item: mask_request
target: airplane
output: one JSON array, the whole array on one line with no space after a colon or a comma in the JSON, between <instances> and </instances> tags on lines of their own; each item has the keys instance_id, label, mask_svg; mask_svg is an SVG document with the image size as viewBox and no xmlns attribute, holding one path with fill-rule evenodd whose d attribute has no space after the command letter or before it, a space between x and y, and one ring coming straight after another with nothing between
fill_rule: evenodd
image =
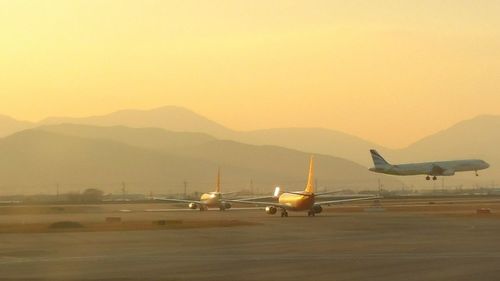
<instances>
[{"instance_id":1,"label":"airplane","mask_svg":"<svg viewBox=\"0 0 500 281\"><path fill-rule=\"evenodd\" d=\"M379 196L375 196L346 199L341 199L326 201L316 201L317 196L335 192L328 192L319 194L315 194L314 175L314 159L311 155L309 166L309 171L308 180L304 191L291 192L289 191L281 191L280 187L276 187L274 193L274 198L278 198L278 202L264 202L250 201L253 199L237 200L231 200L229 201L245 204L250 204L259 206L265 206L265 212L270 215L277 214L278 208L281 212L281 217L288 217L288 211L306 211L309 217L314 216L322 212L322 205L329 205L339 203L364 200L377 199L382 198Z\"/></svg>"},{"instance_id":2,"label":"airplane","mask_svg":"<svg viewBox=\"0 0 500 281\"><path fill-rule=\"evenodd\" d=\"M369 169L372 172L403 176L416 175L426 175L426 180L430 180L432 175L432 180L436 180L438 176L452 176L457 172L474 171L476 176L478 176L477 171L489 168L489 164L483 160L477 159L447 161L416 163L393 165L389 163L375 150L371 148L370 152L375 166Z\"/></svg>"},{"instance_id":3,"label":"airplane","mask_svg":"<svg viewBox=\"0 0 500 281\"><path fill-rule=\"evenodd\" d=\"M216 185L216 190L212 192L205 193L201 195L200 200L196 201L197 200L178 199L168 198L153 197L154 200L182 203L188 203L188 208L194 210L198 209L201 211L206 211L210 208L219 208L220 211L224 211L232 207L231 203L225 200L223 200L223 196L234 193L236 192L228 193L221 193L220 176L220 169L218 169Z\"/></svg>"}]
</instances>

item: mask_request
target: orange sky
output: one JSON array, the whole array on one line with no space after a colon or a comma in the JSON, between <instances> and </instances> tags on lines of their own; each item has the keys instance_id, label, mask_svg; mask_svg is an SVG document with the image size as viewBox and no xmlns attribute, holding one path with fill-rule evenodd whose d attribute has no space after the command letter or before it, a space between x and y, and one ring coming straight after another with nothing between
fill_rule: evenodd
<instances>
[{"instance_id":1,"label":"orange sky","mask_svg":"<svg viewBox=\"0 0 500 281\"><path fill-rule=\"evenodd\" d=\"M389 147L401 147L459 121L480 114L500 114L500 1L263 1L216 1L105 1L16 1L0 0L0 113L22 119L35 120L54 115L81 116L106 113L123 108L151 108L166 105L177 105L189 108L231 128L243 130L277 127L302 126L326 127L347 132Z\"/></svg>"}]
</instances>

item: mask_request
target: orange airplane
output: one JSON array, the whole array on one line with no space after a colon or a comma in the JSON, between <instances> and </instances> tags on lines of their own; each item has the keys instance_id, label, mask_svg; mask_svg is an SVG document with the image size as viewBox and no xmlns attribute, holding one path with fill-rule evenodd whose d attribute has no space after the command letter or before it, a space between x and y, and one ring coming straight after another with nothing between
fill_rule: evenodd
<instances>
[{"instance_id":1,"label":"orange airplane","mask_svg":"<svg viewBox=\"0 0 500 281\"><path fill-rule=\"evenodd\" d=\"M184 199L164 198L155 197L152 199L156 200L165 201L175 203L188 203L188 208L193 210L198 209L201 211L205 211L209 208L219 208L220 211L224 211L231 208L233 206L228 202L223 199L223 195L232 194L230 193L221 193L220 174L220 169L218 169L217 178L216 189L214 192L210 192L202 194L199 201L193 200Z\"/></svg>"},{"instance_id":2,"label":"orange airplane","mask_svg":"<svg viewBox=\"0 0 500 281\"><path fill-rule=\"evenodd\" d=\"M265 206L266 213L272 215L276 214L279 208L281 211L281 217L288 217L288 211L307 211L309 216L314 216L322 212L322 205L328 205L338 203L353 201L376 199L380 198L379 196L375 196L346 199L340 199L328 201L324 201L316 202L316 196L334 192L330 192L319 194L314 193L315 188L314 183L314 161L313 156L311 156L309 168L309 172L307 184L304 191L292 192L281 192L279 187L276 187L273 198L278 198L278 203L268 202L262 202L250 201L253 199L237 200L229 200L232 202Z\"/></svg>"}]
</instances>

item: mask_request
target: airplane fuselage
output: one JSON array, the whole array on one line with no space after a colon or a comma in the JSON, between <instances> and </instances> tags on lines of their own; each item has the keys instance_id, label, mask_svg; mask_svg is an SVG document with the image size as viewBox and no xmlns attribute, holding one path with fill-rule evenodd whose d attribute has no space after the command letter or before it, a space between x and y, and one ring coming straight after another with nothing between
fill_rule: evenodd
<instances>
[{"instance_id":1,"label":"airplane fuselage","mask_svg":"<svg viewBox=\"0 0 500 281\"><path fill-rule=\"evenodd\" d=\"M455 172L476 171L489 168L489 164L482 160L474 159L464 160L445 161L405 164L393 165L387 165L379 167L370 168L370 171L387 174L404 176L419 175L442 176L451 176L455 174Z\"/></svg>"},{"instance_id":2,"label":"airplane fuselage","mask_svg":"<svg viewBox=\"0 0 500 281\"><path fill-rule=\"evenodd\" d=\"M288 206L287 210L296 211L302 211L311 210L315 202L314 194L310 193L303 192L304 195L297 194L293 193L286 193L286 192L280 195L278 200L280 204Z\"/></svg>"},{"instance_id":3,"label":"airplane fuselage","mask_svg":"<svg viewBox=\"0 0 500 281\"><path fill-rule=\"evenodd\" d=\"M204 206L212 208L212 207L216 207L218 208L222 206L223 202L221 201L222 197L222 194L218 192L211 192L207 193L201 194L200 201Z\"/></svg>"}]
</instances>

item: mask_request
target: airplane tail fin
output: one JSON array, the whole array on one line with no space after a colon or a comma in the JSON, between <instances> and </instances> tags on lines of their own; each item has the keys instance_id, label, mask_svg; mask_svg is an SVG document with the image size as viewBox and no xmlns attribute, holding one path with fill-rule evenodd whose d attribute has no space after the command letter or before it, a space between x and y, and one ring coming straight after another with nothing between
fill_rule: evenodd
<instances>
[{"instance_id":1,"label":"airplane tail fin","mask_svg":"<svg viewBox=\"0 0 500 281\"><path fill-rule=\"evenodd\" d=\"M375 167L377 168L382 167L386 167L392 165L388 163L375 149L371 149L370 151L373 161Z\"/></svg>"},{"instance_id":2,"label":"airplane tail fin","mask_svg":"<svg viewBox=\"0 0 500 281\"><path fill-rule=\"evenodd\" d=\"M306 187L304 191L307 192L314 193L314 188L315 190L314 183L314 157L312 156L311 155L309 169L308 181Z\"/></svg>"},{"instance_id":3,"label":"airplane tail fin","mask_svg":"<svg viewBox=\"0 0 500 281\"><path fill-rule=\"evenodd\" d=\"M219 193L221 192L220 177L220 168L218 168L217 174L216 189L215 191Z\"/></svg>"}]
</instances>

